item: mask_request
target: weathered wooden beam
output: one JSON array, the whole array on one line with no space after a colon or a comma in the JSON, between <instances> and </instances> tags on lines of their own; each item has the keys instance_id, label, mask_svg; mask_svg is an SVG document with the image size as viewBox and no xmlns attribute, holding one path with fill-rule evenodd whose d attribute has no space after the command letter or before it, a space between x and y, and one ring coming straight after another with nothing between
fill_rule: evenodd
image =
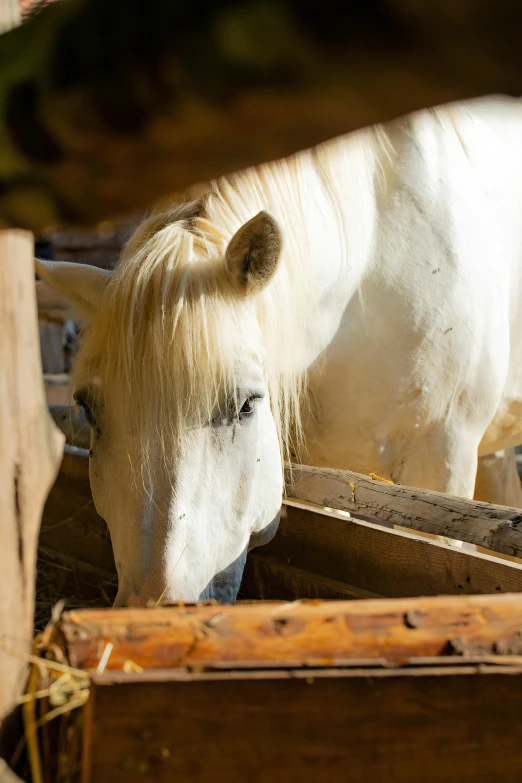
<instances>
[{"instance_id":1,"label":"weathered wooden beam","mask_svg":"<svg viewBox=\"0 0 522 783\"><path fill-rule=\"evenodd\" d=\"M21 18L18 0L0 0L0 34L4 33L18 25Z\"/></svg>"},{"instance_id":2,"label":"weathered wooden beam","mask_svg":"<svg viewBox=\"0 0 522 783\"><path fill-rule=\"evenodd\" d=\"M107 670L126 670L126 660L145 669L189 668L194 667L215 669L306 666L310 667L360 665L361 661L399 665L428 657L463 655L474 657L522 656L522 596L514 594L499 596L461 596L338 602L299 601L294 603L258 602L229 606L209 605L123 610L83 610L65 613L58 624L54 638L62 646L72 667L96 671L108 645L110 653L104 665Z\"/></svg>"},{"instance_id":3,"label":"weathered wooden beam","mask_svg":"<svg viewBox=\"0 0 522 783\"><path fill-rule=\"evenodd\" d=\"M518 95L522 92L522 55L517 32L522 27L522 7L511 0L469 0L455 11L453 3L404 3L397 0L369 0L364 3L290 3L221 1L192 4L71 0L54 4L0 40L0 221L38 230L60 222L87 223L141 207L165 193L184 189L187 185L266 160L278 158L342 133L431 105L496 92Z\"/></svg>"},{"instance_id":4,"label":"weathered wooden beam","mask_svg":"<svg viewBox=\"0 0 522 783\"><path fill-rule=\"evenodd\" d=\"M249 552L238 596L239 600L282 600L291 601L305 599L351 600L383 597L376 588L370 591L357 585L355 580L350 581L352 575L347 570L341 580L322 574L313 565L309 570L292 564L294 557L283 560L264 551L264 547ZM283 527L287 526L285 520Z\"/></svg>"},{"instance_id":5,"label":"weathered wooden beam","mask_svg":"<svg viewBox=\"0 0 522 783\"><path fill-rule=\"evenodd\" d=\"M294 498L327 507L349 511L361 517L443 536L475 544L487 549L522 558L522 510L445 495L429 491L394 485L352 472L304 466L293 466L292 471L287 470L287 492Z\"/></svg>"},{"instance_id":6,"label":"weathered wooden beam","mask_svg":"<svg viewBox=\"0 0 522 783\"><path fill-rule=\"evenodd\" d=\"M46 410L39 353L33 255L33 239L31 234L21 231L1 231L0 236L0 437L1 450L0 471L0 534L2 565L0 571L0 721L13 706L24 685L27 672L26 655L31 651L33 626L36 547L42 509L60 463L63 437L54 426Z\"/></svg>"},{"instance_id":7,"label":"weathered wooden beam","mask_svg":"<svg viewBox=\"0 0 522 783\"><path fill-rule=\"evenodd\" d=\"M23 783L19 777L9 768L6 762L2 759L0 759L0 783Z\"/></svg>"}]
</instances>

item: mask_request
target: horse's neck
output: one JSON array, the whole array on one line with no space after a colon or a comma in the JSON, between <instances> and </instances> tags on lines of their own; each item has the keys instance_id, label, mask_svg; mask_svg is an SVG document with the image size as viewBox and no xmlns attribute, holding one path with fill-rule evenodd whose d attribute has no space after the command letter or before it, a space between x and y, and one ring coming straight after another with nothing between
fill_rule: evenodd
<instances>
[{"instance_id":1,"label":"horse's neck","mask_svg":"<svg viewBox=\"0 0 522 783\"><path fill-rule=\"evenodd\" d=\"M383 165L390 164L376 131L371 130L335 140L312 151L309 155L307 177L309 186L299 194L304 216L305 230L300 238L299 262L287 257L286 263L294 264L290 275L307 275L311 284L308 288L311 298L303 311L303 303L299 301L299 288L296 300L287 305L303 315L302 330L307 366L312 364L334 338L345 310L360 287L371 262L377 212L375 181L383 175ZM285 229L291 231L296 222L290 215Z\"/></svg>"},{"instance_id":2,"label":"horse's neck","mask_svg":"<svg viewBox=\"0 0 522 783\"><path fill-rule=\"evenodd\" d=\"M272 321L277 320L275 342L284 341L287 351L277 351L283 372L290 362L293 370L306 370L332 341L348 303L358 288L368 266L373 241L376 210L375 185L376 172L386 164L386 152L379 131L371 129L340 138L285 160L251 169L217 182L215 192L208 204L208 217L226 235L230 236L259 210L269 209L283 226L284 250L279 272L264 294L265 325L270 332Z\"/></svg>"}]
</instances>

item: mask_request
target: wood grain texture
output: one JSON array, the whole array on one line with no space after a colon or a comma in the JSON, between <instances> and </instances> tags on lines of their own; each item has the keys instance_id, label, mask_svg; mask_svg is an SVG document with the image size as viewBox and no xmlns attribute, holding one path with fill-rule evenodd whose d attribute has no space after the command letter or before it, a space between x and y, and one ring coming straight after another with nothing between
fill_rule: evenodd
<instances>
[{"instance_id":1,"label":"wood grain texture","mask_svg":"<svg viewBox=\"0 0 522 783\"><path fill-rule=\"evenodd\" d=\"M21 779L11 770L3 759L0 759L0 783L23 783Z\"/></svg>"},{"instance_id":2,"label":"wood grain texture","mask_svg":"<svg viewBox=\"0 0 522 783\"><path fill-rule=\"evenodd\" d=\"M335 581L388 597L411 597L423 595L437 595L482 594L500 592L522 592L522 565L503 561L490 556L466 551L405 532L401 532L357 519L339 518L317 507L302 508L292 505L286 505L277 535L268 545L257 550L257 585L259 592L248 597L261 597L296 598L303 586L304 579L294 582L295 595L291 595L281 574L286 566L290 585L292 570L312 573L319 584L322 577L328 577L334 586ZM280 564L279 569L261 568L262 559ZM333 595L318 592L317 597L338 597ZM315 597L304 589L303 597Z\"/></svg>"},{"instance_id":3,"label":"wood grain texture","mask_svg":"<svg viewBox=\"0 0 522 783\"><path fill-rule=\"evenodd\" d=\"M97 668L107 642L113 645L107 664L107 670L122 670L127 659L146 669L189 668L238 668L353 665L361 661L401 665L413 659L442 656L522 656L522 595L497 596L459 596L406 599L371 599L367 601L337 601L255 602L226 606L206 605L143 609L70 611L64 614L55 631L56 642L64 647L67 659L72 666L92 670Z\"/></svg>"},{"instance_id":4,"label":"wood grain texture","mask_svg":"<svg viewBox=\"0 0 522 783\"><path fill-rule=\"evenodd\" d=\"M356 599L382 597L374 591L370 591L342 580L338 580L317 572L315 566L308 570L288 564L287 559L283 561L264 552L264 547L249 552L239 592L239 599L276 600L293 601L299 599Z\"/></svg>"},{"instance_id":5,"label":"wood grain texture","mask_svg":"<svg viewBox=\"0 0 522 783\"><path fill-rule=\"evenodd\" d=\"M82 783L137 783L146 780L168 783L176 779L204 783L254 781L258 783L360 783L365 780L377 783L511 783L522 775L519 718L522 701L522 674L472 669L443 675L430 668L401 674L375 671L343 672L261 672L221 675L162 675L163 681L139 681L143 675L95 677L85 720L84 766Z\"/></svg>"},{"instance_id":6,"label":"wood grain texture","mask_svg":"<svg viewBox=\"0 0 522 783\"><path fill-rule=\"evenodd\" d=\"M31 650L34 603L36 548L42 508L59 466L63 437L53 425L46 411L39 352L36 303L34 284L33 239L30 233L18 231L1 231L0 237L0 441L2 450L0 464L0 535L2 558L0 573L0 721L13 704L25 683L27 666L23 656Z\"/></svg>"},{"instance_id":7,"label":"wood grain texture","mask_svg":"<svg viewBox=\"0 0 522 783\"><path fill-rule=\"evenodd\" d=\"M0 35L15 27L20 23L21 18L19 4L18 0L0 0Z\"/></svg>"},{"instance_id":8,"label":"wood grain texture","mask_svg":"<svg viewBox=\"0 0 522 783\"><path fill-rule=\"evenodd\" d=\"M340 134L431 105L492 93L522 94L522 56L517 33L522 24L522 9L511 0L469 0L455 9L453 3L405 3L398 0L372 0L354 5L325 0L321 3L200 2L196 16L191 4L71 0L52 4L30 22L4 36L0 42L0 140L3 154L0 160L0 222L38 230L61 223L91 223L144 206L164 194L254 164L281 157Z\"/></svg>"},{"instance_id":9,"label":"wood grain texture","mask_svg":"<svg viewBox=\"0 0 522 783\"><path fill-rule=\"evenodd\" d=\"M297 499L336 509L343 509L365 518L448 537L478 545L487 549L522 558L522 514L521 510L451 496L424 490L388 484L354 472L304 466L293 466L291 475L287 469L287 493Z\"/></svg>"}]
</instances>

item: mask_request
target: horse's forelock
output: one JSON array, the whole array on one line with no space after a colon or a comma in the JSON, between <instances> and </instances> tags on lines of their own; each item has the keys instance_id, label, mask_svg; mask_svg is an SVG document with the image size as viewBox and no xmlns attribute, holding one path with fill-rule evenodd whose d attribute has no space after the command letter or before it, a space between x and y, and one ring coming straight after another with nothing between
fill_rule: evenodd
<instances>
[{"instance_id":1,"label":"horse's forelock","mask_svg":"<svg viewBox=\"0 0 522 783\"><path fill-rule=\"evenodd\" d=\"M86 331L75 369L75 376L83 382L94 373L101 377L104 398L113 400L128 413L129 424L141 439L140 449L146 464L158 449L167 460L174 439L179 438L187 425L198 426L209 422L214 412L234 390L236 367L248 351L248 343L253 331L248 319L255 317L245 302L235 295L227 277L224 264L215 247L215 238L192 233L183 222L196 213L191 205L182 219L168 222L156 216L145 221L130 241L97 313Z\"/></svg>"},{"instance_id":2,"label":"horse's forelock","mask_svg":"<svg viewBox=\"0 0 522 783\"><path fill-rule=\"evenodd\" d=\"M85 375L95 367L104 382L106 391L126 405L128 400L149 425L140 428L150 447L153 432L164 444L184 427L183 417L195 411L207 417L222 395L233 386L235 369L247 351L247 337L258 329L248 327L248 318L257 317L266 357L266 374L275 421L284 455L288 455L290 433L300 432L299 411L305 380L302 370L296 371L303 345L303 324L314 310L314 283L307 275L305 229L294 202L300 198L300 168L310 165L305 156L301 163L293 161L242 173L230 181L226 178L215 183L210 194L146 218L129 240L99 311L88 330L78 358L76 374ZM228 242L237 229L266 206L283 219L288 231L284 236L284 261L281 274L251 304L236 294L227 277L223 256Z\"/></svg>"}]
</instances>

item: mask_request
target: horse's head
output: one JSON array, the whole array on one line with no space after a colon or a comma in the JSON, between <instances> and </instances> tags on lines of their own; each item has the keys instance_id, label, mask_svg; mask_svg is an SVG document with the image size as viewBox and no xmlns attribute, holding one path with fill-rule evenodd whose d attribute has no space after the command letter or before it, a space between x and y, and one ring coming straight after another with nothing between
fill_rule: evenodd
<instances>
[{"instance_id":1,"label":"horse's head","mask_svg":"<svg viewBox=\"0 0 522 783\"><path fill-rule=\"evenodd\" d=\"M282 493L281 435L282 406L278 379L271 377L262 322L275 314L270 304L260 319L260 300L277 267L281 248L281 234L273 218L262 212L239 229L228 243L209 225L201 231L186 217L149 219L131 239L114 274L89 266L38 261L38 274L73 303L87 326L74 373L75 399L84 409L91 428L90 480L96 509L109 525L119 578L117 605L157 603L213 597L234 601L249 545L263 542L280 508Z\"/></svg>"}]
</instances>

